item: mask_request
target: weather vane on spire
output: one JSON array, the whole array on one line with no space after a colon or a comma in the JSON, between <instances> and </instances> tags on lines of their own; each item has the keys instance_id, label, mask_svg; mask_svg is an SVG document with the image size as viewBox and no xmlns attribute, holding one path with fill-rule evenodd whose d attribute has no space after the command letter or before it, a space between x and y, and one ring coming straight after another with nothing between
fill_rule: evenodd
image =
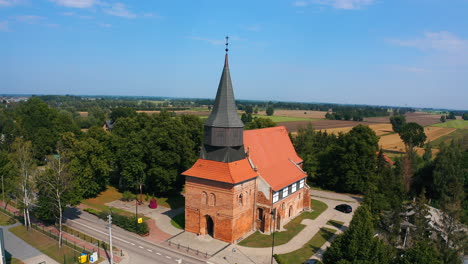
<instances>
[{"instance_id":1,"label":"weather vane on spire","mask_svg":"<svg viewBox=\"0 0 468 264\"><path fill-rule=\"evenodd\" d=\"M226 45L225 43L226 47L226 50L225 48L226 53L227 53L229 49L228 48L229 43L228 42L229 37L227 36L225 37L226 41Z\"/></svg>"}]
</instances>

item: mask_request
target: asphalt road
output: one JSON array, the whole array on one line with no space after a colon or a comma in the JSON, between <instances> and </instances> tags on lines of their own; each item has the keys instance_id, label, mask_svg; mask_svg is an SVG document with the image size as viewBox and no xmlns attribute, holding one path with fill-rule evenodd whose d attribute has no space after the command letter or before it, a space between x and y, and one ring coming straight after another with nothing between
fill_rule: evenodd
<instances>
[{"instance_id":1,"label":"asphalt road","mask_svg":"<svg viewBox=\"0 0 468 264\"><path fill-rule=\"evenodd\" d=\"M143 263L180 264L209 264L213 262L199 259L192 256L185 255L181 252L171 250L152 243L142 238L137 235L124 230L114 225L112 226L113 244L114 246L124 250L128 255L129 259L128 263L136 264ZM106 222L96 217L85 212L69 211L66 213L67 219L66 224L71 227L81 232L91 235L96 238L103 241L109 242L108 235L108 230L106 226Z\"/></svg>"}]
</instances>

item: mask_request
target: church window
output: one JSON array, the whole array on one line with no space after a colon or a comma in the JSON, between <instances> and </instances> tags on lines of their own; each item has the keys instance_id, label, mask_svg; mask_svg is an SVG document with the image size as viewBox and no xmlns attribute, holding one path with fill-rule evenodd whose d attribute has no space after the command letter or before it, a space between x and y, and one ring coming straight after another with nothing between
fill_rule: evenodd
<instances>
[{"instance_id":1,"label":"church window","mask_svg":"<svg viewBox=\"0 0 468 264\"><path fill-rule=\"evenodd\" d=\"M273 195L273 202L277 202L279 199L279 193L278 192L274 192Z\"/></svg>"},{"instance_id":2,"label":"church window","mask_svg":"<svg viewBox=\"0 0 468 264\"><path fill-rule=\"evenodd\" d=\"M241 205L243 204L243 196L241 193L238 198L240 206Z\"/></svg>"},{"instance_id":3,"label":"church window","mask_svg":"<svg viewBox=\"0 0 468 264\"><path fill-rule=\"evenodd\" d=\"M209 205L212 206L216 206L216 197L214 193L210 193L209 201Z\"/></svg>"},{"instance_id":4,"label":"church window","mask_svg":"<svg viewBox=\"0 0 468 264\"><path fill-rule=\"evenodd\" d=\"M287 187L283 189L283 197L284 199L287 195L288 197L288 188Z\"/></svg>"},{"instance_id":5,"label":"church window","mask_svg":"<svg viewBox=\"0 0 468 264\"><path fill-rule=\"evenodd\" d=\"M206 192L202 192L201 197L201 203L202 205L206 205L208 203L207 198L207 194Z\"/></svg>"},{"instance_id":6,"label":"church window","mask_svg":"<svg viewBox=\"0 0 468 264\"><path fill-rule=\"evenodd\" d=\"M292 193L296 192L297 188L296 184L297 185L295 182L293 185L292 183L292 192L291 190Z\"/></svg>"},{"instance_id":7,"label":"church window","mask_svg":"<svg viewBox=\"0 0 468 264\"><path fill-rule=\"evenodd\" d=\"M282 210L285 210L285 203L283 201L282 206Z\"/></svg>"},{"instance_id":8,"label":"church window","mask_svg":"<svg viewBox=\"0 0 468 264\"><path fill-rule=\"evenodd\" d=\"M302 179L299 184L299 188L303 188L304 187L304 183L305 181L306 180Z\"/></svg>"}]
</instances>

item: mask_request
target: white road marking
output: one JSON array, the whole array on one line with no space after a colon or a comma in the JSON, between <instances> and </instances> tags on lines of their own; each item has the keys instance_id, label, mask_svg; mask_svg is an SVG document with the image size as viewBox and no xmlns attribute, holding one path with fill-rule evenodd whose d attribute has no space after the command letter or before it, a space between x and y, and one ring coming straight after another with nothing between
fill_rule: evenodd
<instances>
[{"instance_id":1,"label":"white road marking","mask_svg":"<svg viewBox=\"0 0 468 264\"><path fill-rule=\"evenodd\" d=\"M135 246L135 244L130 242L131 245Z\"/></svg>"},{"instance_id":2,"label":"white road marking","mask_svg":"<svg viewBox=\"0 0 468 264\"><path fill-rule=\"evenodd\" d=\"M141 247L140 245L139 248L143 249L142 245Z\"/></svg>"},{"instance_id":3,"label":"white road marking","mask_svg":"<svg viewBox=\"0 0 468 264\"><path fill-rule=\"evenodd\" d=\"M147 249L147 251L152 252L152 250L151 249Z\"/></svg>"},{"instance_id":4,"label":"white road marking","mask_svg":"<svg viewBox=\"0 0 468 264\"><path fill-rule=\"evenodd\" d=\"M166 256L166 258L171 259L171 257L170 256Z\"/></svg>"},{"instance_id":5,"label":"white road marking","mask_svg":"<svg viewBox=\"0 0 468 264\"><path fill-rule=\"evenodd\" d=\"M162 254L158 252L155 254L160 255Z\"/></svg>"},{"instance_id":6,"label":"white road marking","mask_svg":"<svg viewBox=\"0 0 468 264\"><path fill-rule=\"evenodd\" d=\"M182 262L182 259L178 259L175 261L179 264L183 263Z\"/></svg>"},{"instance_id":7,"label":"white road marking","mask_svg":"<svg viewBox=\"0 0 468 264\"><path fill-rule=\"evenodd\" d=\"M69 219L70 221L75 222L75 223L83 226L89 229L93 230L102 234L108 235L108 233L106 232L101 231L84 224L81 223L77 221ZM130 244L132 243L128 241L115 236L113 236L113 238L119 240L128 244Z\"/></svg>"}]
</instances>

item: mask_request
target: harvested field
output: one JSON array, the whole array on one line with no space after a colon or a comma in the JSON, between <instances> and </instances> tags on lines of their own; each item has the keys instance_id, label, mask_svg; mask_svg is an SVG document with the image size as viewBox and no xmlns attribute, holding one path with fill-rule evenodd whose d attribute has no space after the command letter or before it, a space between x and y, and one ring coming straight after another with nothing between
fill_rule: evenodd
<instances>
[{"instance_id":1,"label":"harvested field","mask_svg":"<svg viewBox=\"0 0 468 264\"><path fill-rule=\"evenodd\" d=\"M419 124L422 126L427 126L435 124L440 123L440 115L433 115L423 112L417 112L413 113L407 113L406 116L406 121L409 122L414 122ZM367 118L363 119L367 122L374 123L389 123L389 118L391 117L369 117L371 118Z\"/></svg>"},{"instance_id":2,"label":"harvested field","mask_svg":"<svg viewBox=\"0 0 468 264\"><path fill-rule=\"evenodd\" d=\"M405 152L405 147L403 142L400 138L398 134L392 134L390 135L386 135L381 137L379 141L379 145L382 149L390 151L401 152ZM426 142L431 141L443 136L451 133L456 130L452 128L430 127L425 127L424 130L427 137ZM418 153L421 152L417 148Z\"/></svg>"},{"instance_id":3,"label":"harvested field","mask_svg":"<svg viewBox=\"0 0 468 264\"><path fill-rule=\"evenodd\" d=\"M299 118L321 119L324 119L325 117L326 112L324 111L317 111L297 110L283 110L279 109L274 111L274 116L294 117ZM257 114L259 115L265 115L266 117L266 112L262 111Z\"/></svg>"},{"instance_id":4,"label":"harvested field","mask_svg":"<svg viewBox=\"0 0 468 264\"><path fill-rule=\"evenodd\" d=\"M299 128L303 127L307 127L307 126L310 122L313 126L315 130L321 130L333 128L350 128L348 131L353 127L359 124L368 125L375 125L375 123L365 122L352 121L330 120L312 120L310 121L303 121L283 122L279 122L278 125L281 126L285 126L289 132L293 133L297 132Z\"/></svg>"},{"instance_id":5,"label":"harvested field","mask_svg":"<svg viewBox=\"0 0 468 264\"><path fill-rule=\"evenodd\" d=\"M392 127L391 124L373 124L369 125L369 127L376 132L375 133L379 136L384 135L389 133L393 133ZM332 133L337 134L340 132L344 133L348 133L353 127L340 127L342 128L337 128L323 129L329 133Z\"/></svg>"},{"instance_id":6,"label":"harvested field","mask_svg":"<svg viewBox=\"0 0 468 264\"><path fill-rule=\"evenodd\" d=\"M88 117L88 112L78 112L78 114L82 117Z\"/></svg>"},{"instance_id":7,"label":"harvested field","mask_svg":"<svg viewBox=\"0 0 468 264\"><path fill-rule=\"evenodd\" d=\"M178 115L186 114L190 115L203 116L208 116L211 112L207 110L205 111L184 110L183 110L179 111L173 111ZM149 115L156 114L160 113L160 111L150 111L138 110L137 113L145 113ZM172 112L171 110L170 112Z\"/></svg>"}]
</instances>

